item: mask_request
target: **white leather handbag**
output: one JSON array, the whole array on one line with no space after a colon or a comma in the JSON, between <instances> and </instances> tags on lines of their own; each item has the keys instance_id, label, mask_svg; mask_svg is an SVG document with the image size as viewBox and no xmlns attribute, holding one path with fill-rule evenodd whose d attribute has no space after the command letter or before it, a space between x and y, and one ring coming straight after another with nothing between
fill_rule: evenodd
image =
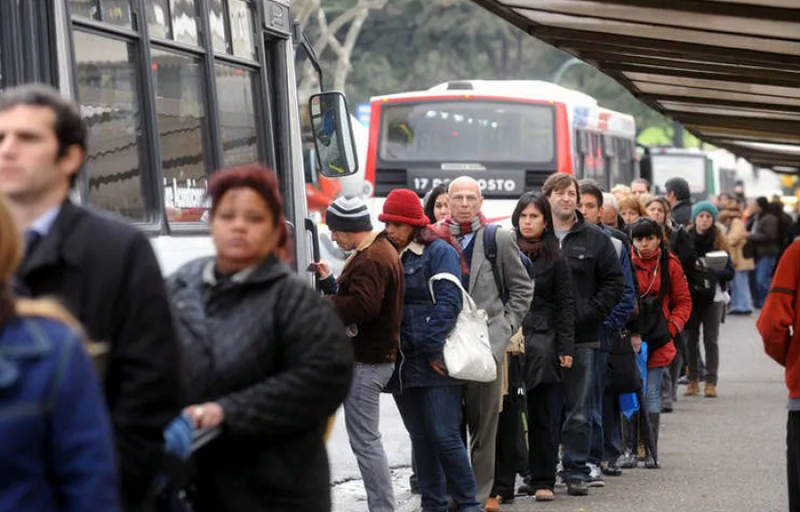
<instances>
[{"instance_id":1,"label":"white leather handbag","mask_svg":"<svg viewBox=\"0 0 800 512\"><path fill-rule=\"evenodd\" d=\"M479 309L472 298L464 289L459 279L451 273L437 273L429 279L429 290L435 304L436 300L433 290L433 283L438 280L446 280L456 284L462 293L463 304L455 326L446 338L443 354L446 367L450 376L457 379L480 382L491 382L497 379L497 366L490 347L488 328L488 316L486 311Z\"/></svg>"}]
</instances>

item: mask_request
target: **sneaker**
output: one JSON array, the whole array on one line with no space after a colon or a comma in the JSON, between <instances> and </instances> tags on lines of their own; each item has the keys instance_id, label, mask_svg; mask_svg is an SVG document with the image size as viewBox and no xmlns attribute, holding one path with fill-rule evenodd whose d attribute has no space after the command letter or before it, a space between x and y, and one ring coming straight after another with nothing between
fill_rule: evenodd
<instances>
[{"instance_id":1,"label":"sneaker","mask_svg":"<svg viewBox=\"0 0 800 512\"><path fill-rule=\"evenodd\" d=\"M601 465L601 471L603 475L615 477L616 476L621 476L622 472L620 467L615 460Z\"/></svg>"},{"instance_id":2,"label":"sneaker","mask_svg":"<svg viewBox=\"0 0 800 512\"><path fill-rule=\"evenodd\" d=\"M500 506L497 498L493 497L489 497L486 502L484 509L485 512L500 512Z\"/></svg>"},{"instance_id":3,"label":"sneaker","mask_svg":"<svg viewBox=\"0 0 800 512\"><path fill-rule=\"evenodd\" d=\"M618 460L617 464L619 468L628 469L637 468L637 457L632 453L623 454Z\"/></svg>"},{"instance_id":4,"label":"sneaker","mask_svg":"<svg viewBox=\"0 0 800 512\"><path fill-rule=\"evenodd\" d=\"M553 501L555 497L553 491L548 489L538 489L535 494L535 501L540 502Z\"/></svg>"},{"instance_id":5,"label":"sneaker","mask_svg":"<svg viewBox=\"0 0 800 512\"><path fill-rule=\"evenodd\" d=\"M684 375L679 378L678 383L680 385L687 385L689 382L688 377Z\"/></svg>"},{"instance_id":6,"label":"sneaker","mask_svg":"<svg viewBox=\"0 0 800 512\"><path fill-rule=\"evenodd\" d=\"M586 485L589 487L605 487L605 483L602 477L600 476L590 476L586 481Z\"/></svg>"},{"instance_id":7,"label":"sneaker","mask_svg":"<svg viewBox=\"0 0 800 512\"><path fill-rule=\"evenodd\" d=\"M686 392L685 390L684 396L695 396L699 394L700 390L699 386L699 382L696 380L690 380L688 386Z\"/></svg>"},{"instance_id":8,"label":"sneaker","mask_svg":"<svg viewBox=\"0 0 800 512\"><path fill-rule=\"evenodd\" d=\"M705 386L704 391L704 395L705 397L714 398L718 397L718 396L715 384L706 383Z\"/></svg>"},{"instance_id":9,"label":"sneaker","mask_svg":"<svg viewBox=\"0 0 800 512\"><path fill-rule=\"evenodd\" d=\"M567 480L566 483L568 490L568 494L572 496L587 496L589 493L589 489L586 481L580 480Z\"/></svg>"}]
</instances>

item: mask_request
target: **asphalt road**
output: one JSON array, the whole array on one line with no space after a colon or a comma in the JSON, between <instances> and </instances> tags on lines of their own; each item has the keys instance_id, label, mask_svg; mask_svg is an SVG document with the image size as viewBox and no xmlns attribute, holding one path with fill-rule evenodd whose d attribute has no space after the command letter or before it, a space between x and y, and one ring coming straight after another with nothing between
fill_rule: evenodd
<instances>
[{"instance_id":1,"label":"asphalt road","mask_svg":"<svg viewBox=\"0 0 800 512\"><path fill-rule=\"evenodd\" d=\"M556 501L536 504L532 498L517 498L516 503L502 506L502 511L579 512L782 512L787 510L785 475L785 445L786 395L782 370L765 355L755 325L755 318L732 317L722 326L720 375L717 399L679 397L674 413L663 415L660 445L661 470L631 469L618 478L606 478L607 487L591 489L589 497L569 497L564 487L556 487ZM329 444L335 512L367 512L366 500L357 465L350 451L341 415ZM418 499L408 493L409 440L391 397L386 395L382 403L382 430L394 477L398 510L417 510Z\"/></svg>"}]
</instances>

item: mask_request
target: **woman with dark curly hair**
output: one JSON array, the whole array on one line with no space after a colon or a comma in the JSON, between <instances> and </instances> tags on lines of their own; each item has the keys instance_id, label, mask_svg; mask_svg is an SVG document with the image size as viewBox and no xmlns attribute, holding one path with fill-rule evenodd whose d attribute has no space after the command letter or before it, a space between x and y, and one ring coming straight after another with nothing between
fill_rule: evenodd
<instances>
[{"instance_id":1,"label":"woman with dark curly hair","mask_svg":"<svg viewBox=\"0 0 800 512\"><path fill-rule=\"evenodd\" d=\"M211 232L218 254L187 263L167 283L176 314L176 327L183 349L185 386L189 405L184 411L198 428L221 427L221 435L196 453L197 468L198 511L245 512L280 510L329 511L331 506L328 462L324 441L328 419L342 403L350 387L353 353L342 323L330 305L293 272L284 261L289 255L289 239L276 175L263 167L253 165L215 172L209 186Z\"/></svg>"}]
</instances>

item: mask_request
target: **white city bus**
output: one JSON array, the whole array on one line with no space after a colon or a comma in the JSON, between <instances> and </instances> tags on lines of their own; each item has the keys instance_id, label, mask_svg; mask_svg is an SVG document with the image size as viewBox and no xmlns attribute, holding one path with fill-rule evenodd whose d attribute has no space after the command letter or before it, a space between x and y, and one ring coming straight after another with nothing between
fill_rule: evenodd
<instances>
[{"instance_id":1,"label":"white city bus","mask_svg":"<svg viewBox=\"0 0 800 512\"><path fill-rule=\"evenodd\" d=\"M214 251L204 219L207 205L204 196L209 175L218 168L257 162L275 170L279 177L288 220L292 227L295 265L302 271L311 259L315 241L316 224L307 220L300 127L295 72L295 42L300 38L290 16L288 0L1 0L0 5L0 89L32 81L50 83L78 102L89 127L89 149L76 196L82 202L121 214L150 235L166 274L186 261ZM336 123L337 142L353 142L346 116ZM354 151L347 150L351 164L342 175L355 171Z\"/></svg>"}]
</instances>

